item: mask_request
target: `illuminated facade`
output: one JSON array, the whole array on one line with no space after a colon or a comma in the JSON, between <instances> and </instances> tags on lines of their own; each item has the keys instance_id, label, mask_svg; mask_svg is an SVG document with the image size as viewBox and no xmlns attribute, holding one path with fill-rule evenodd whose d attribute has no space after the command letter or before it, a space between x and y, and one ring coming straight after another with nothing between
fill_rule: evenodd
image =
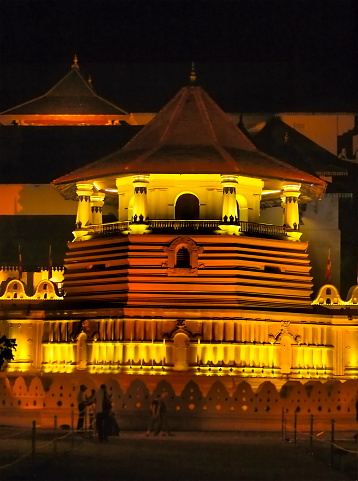
<instances>
[{"instance_id":1,"label":"illuminated facade","mask_svg":"<svg viewBox=\"0 0 358 481\"><path fill-rule=\"evenodd\" d=\"M50 281L42 280L31 298L20 281L11 281L0 298L2 318L0 331L17 339L19 347L14 360L2 375L3 411L10 415L17 402L18 409L27 408L43 420L56 408L67 421L75 405L76 391L84 381L89 389L106 382L110 389L114 406L125 426L143 427L142 417L146 419L150 395L163 389L169 390L173 418L192 413L196 427L233 427L245 413L267 412L267 424L284 410L292 413L300 401L303 412L327 412L332 406L328 402L316 404L312 393L335 392L339 401L338 415L345 419L353 409L358 367L357 285L351 289L348 301L342 301L334 285L323 286L313 304L311 267L306 242L301 242L299 206L322 198L326 185L324 181L259 151L246 136L220 109L201 88L191 85L182 89L124 148L53 181L55 187L67 200L78 201L76 223L66 256L63 300ZM118 221L104 224L101 215L106 204L118 211ZM261 217L263 203L266 207L264 224Z\"/></svg>"}]
</instances>

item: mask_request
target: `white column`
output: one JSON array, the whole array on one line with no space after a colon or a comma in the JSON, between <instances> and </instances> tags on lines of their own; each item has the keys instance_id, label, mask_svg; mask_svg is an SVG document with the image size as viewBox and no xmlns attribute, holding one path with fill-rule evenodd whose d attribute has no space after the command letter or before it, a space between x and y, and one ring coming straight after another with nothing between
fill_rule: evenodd
<instances>
[{"instance_id":1,"label":"white column","mask_svg":"<svg viewBox=\"0 0 358 481\"><path fill-rule=\"evenodd\" d=\"M133 178L134 195L133 218L133 222L141 223L145 222L148 214L147 198L148 176L144 176L140 175L142 176L137 176Z\"/></svg>"},{"instance_id":2,"label":"white column","mask_svg":"<svg viewBox=\"0 0 358 481\"><path fill-rule=\"evenodd\" d=\"M284 223L287 228L291 229L298 230L299 226L299 219L298 198L300 194L300 190L301 184L287 184L283 186L283 190L282 201L284 209Z\"/></svg>"},{"instance_id":3,"label":"white column","mask_svg":"<svg viewBox=\"0 0 358 481\"><path fill-rule=\"evenodd\" d=\"M223 195L222 212L222 220L232 224L234 223L238 216L237 210L236 193L237 179L233 176L222 176Z\"/></svg>"},{"instance_id":4,"label":"white column","mask_svg":"<svg viewBox=\"0 0 358 481\"><path fill-rule=\"evenodd\" d=\"M91 221L91 204L90 200L93 192L93 185L91 184L78 183L76 186L77 188L76 193L78 197L78 205L76 222L77 228L83 228L87 226Z\"/></svg>"},{"instance_id":5,"label":"white column","mask_svg":"<svg viewBox=\"0 0 358 481\"><path fill-rule=\"evenodd\" d=\"M104 204L105 194L101 192L92 195L90 199L91 205L91 223L94 224L102 224L102 209Z\"/></svg>"}]
</instances>

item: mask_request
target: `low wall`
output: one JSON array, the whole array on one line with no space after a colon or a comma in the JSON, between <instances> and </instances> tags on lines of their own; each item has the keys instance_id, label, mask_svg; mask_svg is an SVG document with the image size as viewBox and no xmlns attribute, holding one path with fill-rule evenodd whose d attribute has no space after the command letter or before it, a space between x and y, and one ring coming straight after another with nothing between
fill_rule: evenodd
<instances>
[{"instance_id":1,"label":"low wall","mask_svg":"<svg viewBox=\"0 0 358 481\"><path fill-rule=\"evenodd\" d=\"M327 429L332 419L336 421L337 429L355 429L356 410L355 405L358 393L358 381L351 380L343 382L338 380L301 382L297 381L279 381L235 378L228 376L201 377L176 374L144 376L112 375L91 375L86 373L24 376L8 375L3 374L0 380L0 424L10 424L29 425L33 419L43 426L52 426L55 414L59 424L71 424L72 412L77 420L77 396L80 384L85 384L87 388L86 394L91 395L91 389L98 389L101 384L105 383L112 399L112 405L122 429L144 430L147 425L151 400L163 391L168 392L167 402L171 425L174 430L263 430L272 431L281 430L282 416L286 418L289 426L293 424L293 419L296 411L298 422L303 429L309 428L310 419L313 414L316 428Z\"/></svg>"}]
</instances>

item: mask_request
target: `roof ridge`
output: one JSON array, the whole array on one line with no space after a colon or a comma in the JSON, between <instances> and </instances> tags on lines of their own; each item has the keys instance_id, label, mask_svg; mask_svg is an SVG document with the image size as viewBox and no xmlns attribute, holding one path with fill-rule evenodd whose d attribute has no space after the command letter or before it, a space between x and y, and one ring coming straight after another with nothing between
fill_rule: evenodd
<instances>
[{"instance_id":1,"label":"roof ridge","mask_svg":"<svg viewBox=\"0 0 358 481\"><path fill-rule=\"evenodd\" d=\"M205 105L202 98L202 90L200 87L197 87L194 93L194 97L198 105L199 103L201 107L201 110L199 107L199 111L202 118L207 124L212 135L214 142L214 144L218 144L218 140L216 135L211 121ZM201 93L201 95L199 95L198 90L199 88ZM203 114L205 114L204 118Z\"/></svg>"},{"instance_id":2,"label":"roof ridge","mask_svg":"<svg viewBox=\"0 0 358 481\"><path fill-rule=\"evenodd\" d=\"M0 115L4 114L11 113L12 110L19 108L36 101L41 99L45 97L46 94L44 94L40 96L22 103L4 111L0 112Z\"/></svg>"},{"instance_id":3,"label":"roof ridge","mask_svg":"<svg viewBox=\"0 0 358 481\"><path fill-rule=\"evenodd\" d=\"M164 140L174 120L174 118L177 114L179 110L179 106L180 108L184 102L184 93L185 91L183 87L179 92L180 94L181 92L181 97L179 101L170 118L169 122L168 122L163 134L160 139L159 141L160 143L164 143Z\"/></svg>"},{"instance_id":4,"label":"roof ridge","mask_svg":"<svg viewBox=\"0 0 358 481\"><path fill-rule=\"evenodd\" d=\"M54 85L44 96L48 96L47 95L51 96L51 92L54 90L71 75L76 74L77 74L80 79L84 85L90 92L92 95L96 96L96 94L93 89L94 88L90 86L81 73L79 67L75 67L77 68L71 68L71 70Z\"/></svg>"}]
</instances>

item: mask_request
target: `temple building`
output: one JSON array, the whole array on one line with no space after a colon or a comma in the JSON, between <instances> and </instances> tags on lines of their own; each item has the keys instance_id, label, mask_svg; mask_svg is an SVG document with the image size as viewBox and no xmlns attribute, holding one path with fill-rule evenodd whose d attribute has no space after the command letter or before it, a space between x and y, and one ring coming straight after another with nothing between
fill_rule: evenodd
<instances>
[{"instance_id":1,"label":"temple building","mask_svg":"<svg viewBox=\"0 0 358 481\"><path fill-rule=\"evenodd\" d=\"M312 414L348 421L353 418L358 382L358 286L352 285L347 297L342 299L336 286L324 282L314 295L308 243L303 237L301 212L324 199L327 183L312 168L304 170L258 149L243 129L236 125L195 81L192 73L192 84L184 87L125 146L59 177L52 183L57 192L78 209L64 261L64 277L60 292L52 279L42 279L30 295L21 279L10 279L0 293L0 332L17 340L18 349L0 378L0 413L15 418L18 414L35 416L44 424L49 423L54 411L63 423L70 421L80 383L94 389L105 382L112 396L112 403L123 427L144 428L151 397L164 390L169 393L169 408L175 428L232 429L260 421L260 428L278 428L282 410L291 415L296 411L307 417ZM116 219L108 222L103 215L110 211Z\"/></svg>"}]
</instances>

